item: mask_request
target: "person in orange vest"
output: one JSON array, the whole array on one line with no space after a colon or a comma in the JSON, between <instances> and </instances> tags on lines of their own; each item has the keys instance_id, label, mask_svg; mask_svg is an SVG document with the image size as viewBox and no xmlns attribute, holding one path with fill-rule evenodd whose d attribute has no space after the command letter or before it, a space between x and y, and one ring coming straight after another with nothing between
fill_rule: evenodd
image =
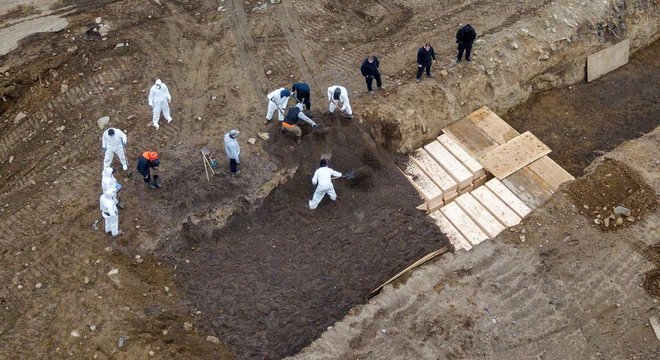
<instances>
[{"instance_id":1,"label":"person in orange vest","mask_svg":"<svg viewBox=\"0 0 660 360\"><path fill-rule=\"evenodd\" d=\"M149 188L154 189L160 188L162 186L158 182L158 175L154 175L152 180L150 169L158 166L160 162L158 153L154 151L146 151L138 157L137 162L137 169L139 173L143 176L145 182Z\"/></svg>"}]
</instances>

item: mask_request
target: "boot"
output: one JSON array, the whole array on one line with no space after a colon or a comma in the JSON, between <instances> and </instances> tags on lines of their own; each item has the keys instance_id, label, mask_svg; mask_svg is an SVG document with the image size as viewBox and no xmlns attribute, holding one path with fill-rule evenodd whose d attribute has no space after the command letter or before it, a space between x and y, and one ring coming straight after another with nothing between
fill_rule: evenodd
<instances>
[{"instance_id":1,"label":"boot","mask_svg":"<svg viewBox=\"0 0 660 360\"><path fill-rule=\"evenodd\" d=\"M152 181L154 180L150 181L147 185L150 189L157 189L157 187L154 181Z\"/></svg>"},{"instance_id":2,"label":"boot","mask_svg":"<svg viewBox=\"0 0 660 360\"><path fill-rule=\"evenodd\" d=\"M160 188L161 186L158 182L159 177L158 175L154 175L153 178L153 184L157 187L155 188Z\"/></svg>"}]
</instances>

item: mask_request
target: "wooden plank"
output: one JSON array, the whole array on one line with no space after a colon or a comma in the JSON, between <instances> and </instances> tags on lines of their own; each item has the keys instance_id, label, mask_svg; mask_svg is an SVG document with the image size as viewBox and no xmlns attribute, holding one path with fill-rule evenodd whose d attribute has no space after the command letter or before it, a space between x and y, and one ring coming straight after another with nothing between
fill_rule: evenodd
<instances>
[{"instance_id":1,"label":"wooden plank","mask_svg":"<svg viewBox=\"0 0 660 360\"><path fill-rule=\"evenodd\" d=\"M457 183L424 149L418 149L410 155L411 160L442 190L443 194L443 200L451 196L457 192Z\"/></svg>"},{"instance_id":2,"label":"wooden plank","mask_svg":"<svg viewBox=\"0 0 660 360\"><path fill-rule=\"evenodd\" d=\"M471 156L462 148L458 144L445 134L438 136L437 140L453 155L473 174L473 178L476 179L484 175L485 175L485 170L481 164L477 160Z\"/></svg>"},{"instance_id":3,"label":"wooden plank","mask_svg":"<svg viewBox=\"0 0 660 360\"><path fill-rule=\"evenodd\" d=\"M467 240L474 246L489 238L481 229L478 225L476 225L466 213L454 202L452 202L441 208L441 212L464 237Z\"/></svg>"},{"instance_id":4,"label":"wooden plank","mask_svg":"<svg viewBox=\"0 0 660 360\"><path fill-rule=\"evenodd\" d=\"M469 192L458 197L454 202L459 205L482 230L492 239L505 229L505 226L482 205L481 205Z\"/></svg>"},{"instance_id":5,"label":"wooden plank","mask_svg":"<svg viewBox=\"0 0 660 360\"><path fill-rule=\"evenodd\" d=\"M511 227L520 223L521 219L511 208L500 199L490 190L487 187L483 186L472 191L471 194L476 199L492 214L502 223L507 227Z\"/></svg>"},{"instance_id":6,"label":"wooden plank","mask_svg":"<svg viewBox=\"0 0 660 360\"><path fill-rule=\"evenodd\" d=\"M538 174L528 167L525 167L512 174L505 179L502 180L502 183L519 198L531 208L535 208L546 202L551 197L554 192L551 186Z\"/></svg>"},{"instance_id":7,"label":"wooden plank","mask_svg":"<svg viewBox=\"0 0 660 360\"><path fill-rule=\"evenodd\" d=\"M442 232L445 233L452 244L456 249L464 249L468 251L473 247L458 230L454 226L442 213L441 211L434 211L428 215L433 219Z\"/></svg>"},{"instance_id":8,"label":"wooden plank","mask_svg":"<svg viewBox=\"0 0 660 360\"><path fill-rule=\"evenodd\" d=\"M476 179L475 179L473 183L475 188L477 188L485 184L488 179L487 175L485 175L480 177Z\"/></svg>"},{"instance_id":9,"label":"wooden plank","mask_svg":"<svg viewBox=\"0 0 660 360\"><path fill-rule=\"evenodd\" d=\"M468 192L472 191L474 188L474 184L472 184L467 187L462 189L457 193L460 195L461 195Z\"/></svg>"},{"instance_id":10,"label":"wooden plank","mask_svg":"<svg viewBox=\"0 0 660 360\"><path fill-rule=\"evenodd\" d=\"M444 200L446 205L447 204L450 203L450 202L455 200L460 194L458 193L456 193L450 196L446 199Z\"/></svg>"},{"instance_id":11,"label":"wooden plank","mask_svg":"<svg viewBox=\"0 0 660 360\"><path fill-rule=\"evenodd\" d=\"M518 136L520 133L513 128L495 113L485 106L484 106L465 117L468 119L477 127L483 130L490 140L497 144L501 145Z\"/></svg>"},{"instance_id":12,"label":"wooden plank","mask_svg":"<svg viewBox=\"0 0 660 360\"><path fill-rule=\"evenodd\" d=\"M521 200L512 192L497 179L494 178L486 182L485 186L501 199L504 203L508 205L516 214L522 218L531 212L531 208L528 206Z\"/></svg>"},{"instance_id":13,"label":"wooden plank","mask_svg":"<svg viewBox=\"0 0 660 360\"><path fill-rule=\"evenodd\" d=\"M551 152L549 148L530 132L526 132L501 145L492 151L480 158L479 161L486 169L496 177L501 180L545 155Z\"/></svg>"},{"instance_id":14,"label":"wooden plank","mask_svg":"<svg viewBox=\"0 0 660 360\"><path fill-rule=\"evenodd\" d=\"M458 184L458 190L465 188L472 184L473 178L472 173L466 168L446 149L437 141L434 141L423 147L430 155Z\"/></svg>"},{"instance_id":15,"label":"wooden plank","mask_svg":"<svg viewBox=\"0 0 660 360\"><path fill-rule=\"evenodd\" d=\"M547 156L543 156L529 165L529 168L545 180L551 188L554 193L563 183L574 180L574 177L555 162Z\"/></svg>"},{"instance_id":16,"label":"wooden plank","mask_svg":"<svg viewBox=\"0 0 660 360\"><path fill-rule=\"evenodd\" d=\"M471 156L475 158L478 158L489 151L499 146L493 142L480 130L473 126L470 126L471 123L460 120L441 131L450 138L462 148Z\"/></svg>"},{"instance_id":17,"label":"wooden plank","mask_svg":"<svg viewBox=\"0 0 660 360\"><path fill-rule=\"evenodd\" d=\"M500 145L518 136L518 132L488 108L484 106L456 122L444 128L443 133L453 140L471 156L476 159L481 157Z\"/></svg>"},{"instance_id":18,"label":"wooden plank","mask_svg":"<svg viewBox=\"0 0 660 360\"><path fill-rule=\"evenodd\" d=\"M657 317L654 316L649 318L649 321L657 339L658 340L660 340L660 324Z\"/></svg>"},{"instance_id":19,"label":"wooden plank","mask_svg":"<svg viewBox=\"0 0 660 360\"><path fill-rule=\"evenodd\" d=\"M626 64L629 59L630 39L625 39L625 40L598 52L587 57L587 82L590 82L609 72L614 70Z\"/></svg>"},{"instance_id":20,"label":"wooden plank","mask_svg":"<svg viewBox=\"0 0 660 360\"><path fill-rule=\"evenodd\" d=\"M409 163L403 172L422 197L427 203L429 212L443 205L443 194L440 188L420 169L413 163Z\"/></svg>"},{"instance_id":21,"label":"wooden plank","mask_svg":"<svg viewBox=\"0 0 660 360\"><path fill-rule=\"evenodd\" d=\"M407 272L435 258L445 253L448 249L444 247L440 249L432 252L426 255L401 271L374 290L369 294L369 298L373 297L381 291L384 287L397 279L403 275Z\"/></svg>"}]
</instances>

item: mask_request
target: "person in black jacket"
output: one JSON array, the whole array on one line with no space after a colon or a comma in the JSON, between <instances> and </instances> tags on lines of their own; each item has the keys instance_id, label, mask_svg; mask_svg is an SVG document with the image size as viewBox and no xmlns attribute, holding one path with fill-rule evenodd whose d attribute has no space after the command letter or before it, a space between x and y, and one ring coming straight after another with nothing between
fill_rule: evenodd
<instances>
[{"instance_id":1,"label":"person in black jacket","mask_svg":"<svg viewBox=\"0 0 660 360\"><path fill-rule=\"evenodd\" d=\"M154 151L145 151L138 157L137 162L137 169L139 173L143 176L144 181L148 186L149 188L154 189L160 188L160 184L158 182L158 175L154 175L152 179L151 174L151 168L157 167L160 163L159 158L159 154Z\"/></svg>"},{"instance_id":2,"label":"person in black jacket","mask_svg":"<svg viewBox=\"0 0 660 360\"><path fill-rule=\"evenodd\" d=\"M375 78L378 89L382 88L382 83L380 74L378 69L379 67L379 62L376 56L370 54L367 59L365 59L361 66L360 70L366 81L368 90L372 95L374 94L372 85Z\"/></svg>"},{"instance_id":3,"label":"person in black jacket","mask_svg":"<svg viewBox=\"0 0 660 360\"><path fill-rule=\"evenodd\" d=\"M298 102L303 103L306 107L308 111L311 111L311 104L310 95L311 91L310 87L307 83L301 82L297 82L292 85L292 92L295 93Z\"/></svg>"},{"instance_id":4,"label":"person in black jacket","mask_svg":"<svg viewBox=\"0 0 660 360\"><path fill-rule=\"evenodd\" d=\"M471 61L471 53L472 45L477 35L476 32L470 24L466 24L465 26L461 27L458 31L456 35L456 41L458 44L458 49L457 62L461 62L464 50L465 52L465 56L467 61Z\"/></svg>"},{"instance_id":5,"label":"person in black jacket","mask_svg":"<svg viewBox=\"0 0 660 360\"><path fill-rule=\"evenodd\" d=\"M418 65L416 79L418 83L421 79L423 71L426 70L427 77L431 77L431 68L432 64L436 62L434 50L429 43L425 43L424 46L420 47L417 54L417 67Z\"/></svg>"}]
</instances>

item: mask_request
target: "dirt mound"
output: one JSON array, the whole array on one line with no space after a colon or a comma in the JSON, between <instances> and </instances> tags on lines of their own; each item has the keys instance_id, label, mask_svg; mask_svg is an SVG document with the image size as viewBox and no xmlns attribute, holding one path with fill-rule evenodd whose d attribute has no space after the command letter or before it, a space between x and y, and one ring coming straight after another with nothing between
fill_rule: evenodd
<instances>
[{"instance_id":1,"label":"dirt mound","mask_svg":"<svg viewBox=\"0 0 660 360\"><path fill-rule=\"evenodd\" d=\"M187 242L186 249L175 255L190 262L177 269L176 279L192 307L205 310L198 324L203 331L214 333L228 343L240 358L277 358L294 354L309 343L357 304L363 303L370 292L390 277L425 254L447 244L445 237L429 219L414 209L421 199L394 167L394 159L378 151L356 123L342 124L330 117L315 118L328 133L317 139L311 131L298 146L288 134L281 134L276 126L270 132L274 141L269 148L283 163L299 168L292 179L272 192L256 211L236 213L225 228L215 230L212 224L198 224L203 230L189 230L183 242ZM332 154L328 164L339 171L355 170L356 178L352 180L334 180L338 201L333 204L326 198L316 210L309 210L306 203L314 190L310 180L322 154Z\"/></svg>"},{"instance_id":2,"label":"dirt mound","mask_svg":"<svg viewBox=\"0 0 660 360\"><path fill-rule=\"evenodd\" d=\"M592 219L595 226L604 231L615 231L623 227L631 226L648 212L654 209L657 205L653 189L632 169L623 163L616 160L607 159L590 174L572 183L569 188L569 192L575 204L580 210L581 214ZM623 207L631 212L624 214L614 208Z\"/></svg>"}]
</instances>

